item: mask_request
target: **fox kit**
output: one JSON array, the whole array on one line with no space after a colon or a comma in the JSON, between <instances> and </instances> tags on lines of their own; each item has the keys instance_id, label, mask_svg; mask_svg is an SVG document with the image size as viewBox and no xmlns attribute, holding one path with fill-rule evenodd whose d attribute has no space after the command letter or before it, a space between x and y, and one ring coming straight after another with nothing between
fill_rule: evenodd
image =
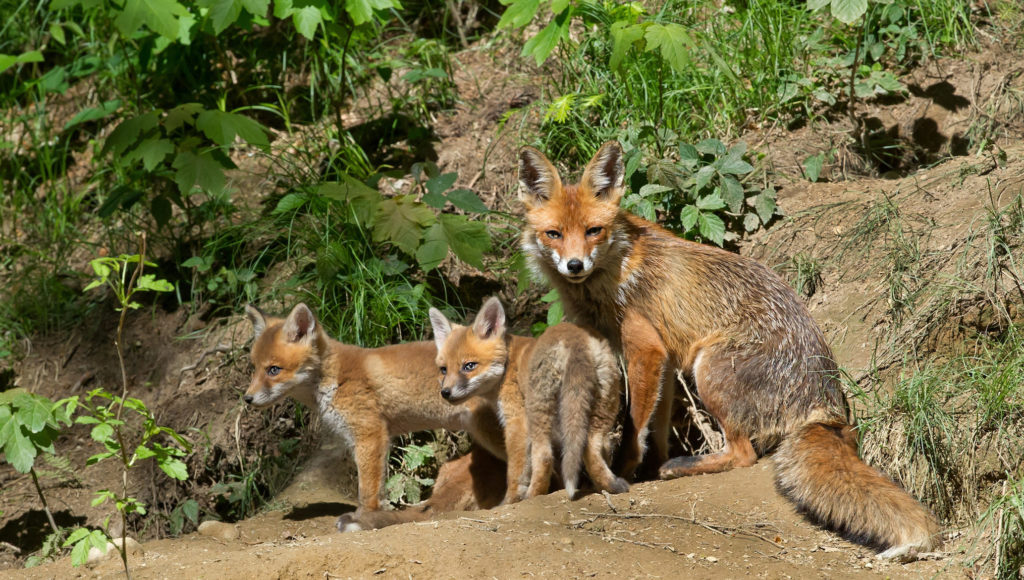
<instances>
[{"instance_id":1,"label":"fox kit","mask_svg":"<svg viewBox=\"0 0 1024 580\"><path fill-rule=\"evenodd\" d=\"M506 503L547 493L553 471L555 444L561 448L561 476L570 499L574 499L582 463L596 488L616 493L628 491L628 483L613 474L607 464L609 433L617 415L621 379L616 361L606 342L595 334L573 324L560 324L550 328L538 339L506 335L505 313L499 301L492 297L483 306L471 327L452 325L440 311L431 308L430 316L437 345L437 364L441 372L441 396L452 404L460 404L479 396L495 406L504 425L508 464Z\"/></svg>"},{"instance_id":2,"label":"fox kit","mask_svg":"<svg viewBox=\"0 0 1024 580\"><path fill-rule=\"evenodd\" d=\"M521 243L532 267L555 285L570 320L597 328L627 360L631 437L626 443L624 473L631 474L642 458L648 423L654 413L654 443L658 461L666 460L670 404L658 405L659 398L671 402L676 369L693 381L705 406L722 428L727 443L722 453L670 459L660 467L661 478L716 472L753 465L761 451L782 440L776 455L776 479L779 489L818 520L867 543L886 548L881 557L901 557L936 546L938 526L930 512L882 474L862 462L857 456L856 435L848 421L848 407L837 378L837 365L823 335L792 289L772 271L752 259L678 238L666 230L619 208L624 174L621 146L615 141L604 144L585 169L578 185L563 185L555 167L537 149L523 148L519 158L520 196L528 212Z\"/></svg>"},{"instance_id":3,"label":"fox kit","mask_svg":"<svg viewBox=\"0 0 1024 580\"><path fill-rule=\"evenodd\" d=\"M358 475L359 513L378 510L391 437L415 431L441 428L468 431L476 443L500 458L504 458L504 441L493 410L481 400L471 400L461 405L450 405L438 396L435 364L436 350L433 342L423 341L371 349L343 344L329 338L307 305L298 304L285 319L268 317L252 306L245 307L256 336L250 353L255 373L243 400L257 407L267 406L289 395L318 409L324 424L353 445Z\"/></svg>"}]
</instances>

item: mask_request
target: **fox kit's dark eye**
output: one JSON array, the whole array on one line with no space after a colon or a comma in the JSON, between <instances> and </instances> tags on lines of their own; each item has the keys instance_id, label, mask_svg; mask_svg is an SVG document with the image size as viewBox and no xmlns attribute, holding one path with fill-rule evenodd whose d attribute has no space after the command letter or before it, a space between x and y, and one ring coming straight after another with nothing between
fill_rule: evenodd
<instances>
[{"instance_id":1,"label":"fox kit's dark eye","mask_svg":"<svg viewBox=\"0 0 1024 580\"><path fill-rule=\"evenodd\" d=\"M277 376L280 372L282 370L280 366L272 365L267 367L266 371L267 375L272 376Z\"/></svg>"},{"instance_id":2,"label":"fox kit's dark eye","mask_svg":"<svg viewBox=\"0 0 1024 580\"><path fill-rule=\"evenodd\" d=\"M556 230L549 230L545 232L546 236L550 239L560 239L562 236L561 232L560 232Z\"/></svg>"},{"instance_id":3,"label":"fox kit's dark eye","mask_svg":"<svg viewBox=\"0 0 1024 580\"><path fill-rule=\"evenodd\" d=\"M587 229L586 232L586 236L596 236L600 234L604 229L600 226L595 226Z\"/></svg>"},{"instance_id":4,"label":"fox kit's dark eye","mask_svg":"<svg viewBox=\"0 0 1024 580\"><path fill-rule=\"evenodd\" d=\"M478 363L474 362L465 362L462 368L463 373L464 372L470 372L474 370L477 366Z\"/></svg>"},{"instance_id":5,"label":"fox kit's dark eye","mask_svg":"<svg viewBox=\"0 0 1024 580\"><path fill-rule=\"evenodd\" d=\"M444 366L443 366L439 368L441 375L444 376L447 374L447 368Z\"/></svg>"}]
</instances>

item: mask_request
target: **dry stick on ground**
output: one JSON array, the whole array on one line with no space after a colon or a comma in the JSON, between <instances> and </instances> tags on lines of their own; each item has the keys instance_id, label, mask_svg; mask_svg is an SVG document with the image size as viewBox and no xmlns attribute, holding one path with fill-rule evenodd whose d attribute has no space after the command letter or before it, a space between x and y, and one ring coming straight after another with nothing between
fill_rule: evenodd
<instances>
[{"instance_id":1,"label":"dry stick on ground","mask_svg":"<svg viewBox=\"0 0 1024 580\"><path fill-rule=\"evenodd\" d=\"M644 514L626 513L622 514L610 513L598 513L586 512L595 518L603 517L608 518L635 519L664 519L677 520L701 526L710 531L723 535L730 533L746 535L756 538L771 544L781 549L785 549L785 546L763 536L738 527L728 526L717 524L712 524L700 521L695 518L666 514Z\"/></svg>"},{"instance_id":2,"label":"dry stick on ground","mask_svg":"<svg viewBox=\"0 0 1024 580\"><path fill-rule=\"evenodd\" d=\"M220 343L203 351L199 356L195 363L182 367L179 372L178 385L180 388L184 373L190 371L197 369L201 365L202 365L205 359L212 354L230 352L231 346L225 343Z\"/></svg>"}]
</instances>

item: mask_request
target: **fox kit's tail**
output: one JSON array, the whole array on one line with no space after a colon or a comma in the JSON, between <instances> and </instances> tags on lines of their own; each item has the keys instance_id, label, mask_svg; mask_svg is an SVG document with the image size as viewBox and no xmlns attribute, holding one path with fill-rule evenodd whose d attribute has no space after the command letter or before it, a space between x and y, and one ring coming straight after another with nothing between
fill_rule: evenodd
<instances>
[{"instance_id":1,"label":"fox kit's tail","mask_svg":"<svg viewBox=\"0 0 1024 580\"><path fill-rule=\"evenodd\" d=\"M842 424L809 423L785 438L776 454L776 482L781 492L792 500L802 509L825 525L851 536L853 540L886 548L879 558L904 558L936 548L939 527L931 513L886 476L861 461L857 454L856 436L852 427Z\"/></svg>"},{"instance_id":2,"label":"fox kit's tail","mask_svg":"<svg viewBox=\"0 0 1024 580\"><path fill-rule=\"evenodd\" d=\"M566 491L570 499L574 499L578 486L578 480L588 439L595 392L599 387L599 378L591 355L583 343L569 346L569 352L563 372L563 376L558 417L562 443L561 473Z\"/></svg>"}]
</instances>

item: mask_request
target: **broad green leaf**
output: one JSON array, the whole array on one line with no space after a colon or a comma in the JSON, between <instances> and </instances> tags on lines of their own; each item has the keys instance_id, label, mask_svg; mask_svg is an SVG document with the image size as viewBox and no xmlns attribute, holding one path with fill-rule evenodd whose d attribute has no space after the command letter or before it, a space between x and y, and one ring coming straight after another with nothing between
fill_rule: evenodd
<instances>
[{"instance_id":1,"label":"broad green leaf","mask_svg":"<svg viewBox=\"0 0 1024 580\"><path fill-rule=\"evenodd\" d=\"M242 6L252 15L256 17L265 17L269 8L270 0L241 0Z\"/></svg>"},{"instance_id":2,"label":"broad green leaf","mask_svg":"<svg viewBox=\"0 0 1024 580\"><path fill-rule=\"evenodd\" d=\"M216 36L226 29L237 20L241 12L242 5L240 0L204 0L199 2L199 5L209 9L207 15L210 19Z\"/></svg>"},{"instance_id":3,"label":"broad green leaf","mask_svg":"<svg viewBox=\"0 0 1024 580\"><path fill-rule=\"evenodd\" d=\"M710 213L701 213L699 217L699 230L702 237L713 242L717 245L721 246L724 240L725 232L725 224L717 215Z\"/></svg>"},{"instance_id":4,"label":"broad green leaf","mask_svg":"<svg viewBox=\"0 0 1024 580\"><path fill-rule=\"evenodd\" d=\"M550 9L553 14L558 14L567 8L570 4L570 0L551 0Z\"/></svg>"},{"instance_id":5,"label":"broad green leaf","mask_svg":"<svg viewBox=\"0 0 1024 580\"><path fill-rule=\"evenodd\" d=\"M37 451L31 440L21 431L21 422L16 415L10 419L4 426L7 431L3 449L5 454L6 461L20 473L28 473L33 466Z\"/></svg>"},{"instance_id":6,"label":"broad green leaf","mask_svg":"<svg viewBox=\"0 0 1024 580\"><path fill-rule=\"evenodd\" d=\"M80 124L97 120L107 117L114 113L120 107L121 102L118 98L105 102L100 106L85 109L81 111L65 124L64 129L65 131Z\"/></svg>"},{"instance_id":7,"label":"broad green leaf","mask_svg":"<svg viewBox=\"0 0 1024 580\"><path fill-rule=\"evenodd\" d=\"M147 139L141 142L125 159L129 160L142 159L144 168L148 171L153 171L169 154L173 153L175 149L173 143L166 139Z\"/></svg>"},{"instance_id":8,"label":"broad green leaf","mask_svg":"<svg viewBox=\"0 0 1024 580\"><path fill-rule=\"evenodd\" d=\"M695 183L696 191L698 192L704 189L708 184L717 171L714 166L709 165L700 168L695 177Z\"/></svg>"},{"instance_id":9,"label":"broad green leaf","mask_svg":"<svg viewBox=\"0 0 1024 580\"><path fill-rule=\"evenodd\" d=\"M194 523L198 523L199 513L199 506L197 501L193 499L189 499L182 503L182 512L188 519Z\"/></svg>"},{"instance_id":10,"label":"broad green leaf","mask_svg":"<svg viewBox=\"0 0 1024 580\"><path fill-rule=\"evenodd\" d=\"M674 190L673 188L668 186L653 183L649 183L642 186L639 191L639 195L646 198L653 195L657 195L663 193Z\"/></svg>"},{"instance_id":11,"label":"broad green leaf","mask_svg":"<svg viewBox=\"0 0 1024 580\"><path fill-rule=\"evenodd\" d=\"M145 134L157 126L159 119L159 111L151 111L144 114L122 121L110 134L104 143L103 154L111 152L116 156L121 155L131 147L135 145L140 136Z\"/></svg>"},{"instance_id":12,"label":"broad green leaf","mask_svg":"<svg viewBox=\"0 0 1024 580\"><path fill-rule=\"evenodd\" d=\"M697 148L692 145L685 143L679 143L678 149L681 160L696 161L700 161L701 156Z\"/></svg>"},{"instance_id":13,"label":"broad green leaf","mask_svg":"<svg viewBox=\"0 0 1024 580\"><path fill-rule=\"evenodd\" d=\"M563 304L559 299L550 304L547 314L546 319L547 324L550 326L560 323L562 321L564 314L564 309Z\"/></svg>"},{"instance_id":14,"label":"broad green leaf","mask_svg":"<svg viewBox=\"0 0 1024 580\"><path fill-rule=\"evenodd\" d=\"M755 203L755 210L763 223L767 224L775 213L777 208L774 196L770 190L766 190L757 196Z\"/></svg>"},{"instance_id":15,"label":"broad green leaf","mask_svg":"<svg viewBox=\"0 0 1024 580\"><path fill-rule=\"evenodd\" d=\"M41 51L35 50L16 55L0 54L0 74L16 64L39 62L43 62L43 57Z\"/></svg>"},{"instance_id":16,"label":"broad green leaf","mask_svg":"<svg viewBox=\"0 0 1024 580\"><path fill-rule=\"evenodd\" d=\"M88 557L88 553L90 546L89 542L86 540L75 543L71 553L71 561L73 566L78 567L86 564Z\"/></svg>"},{"instance_id":17,"label":"broad green leaf","mask_svg":"<svg viewBox=\"0 0 1024 580\"><path fill-rule=\"evenodd\" d=\"M727 206L725 203L717 193L713 193L697 200L696 204L696 208L702 211L712 211L721 209Z\"/></svg>"},{"instance_id":18,"label":"broad green leaf","mask_svg":"<svg viewBox=\"0 0 1024 580\"><path fill-rule=\"evenodd\" d=\"M689 64L689 50L696 50L696 45L684 26L674 23L661 24L655 23L648 26L644 35L649 52L660 49L661 56L675 71L686 74Z\"/></svg>"},{"instance_id":19,"label":"broad green leaf","mask_svg":"<svg viewBox=\"0 0 1024 580\"><path fill-rule=\"evenodd\" d=\"M306 204L309 198L304 194L298 193L290 193L281 198L273 211L274 214L280 214L292 212Z\"/></svg>"},{"instance_id":20,"label":"broad green leaf","mask_svg":"<svg viewBox=\"0 0 1024 580\"><path fill-rule=\"evenodd\" d=\"M808 10L816 10L828 5L831 3L831 0L807 0L807 4Z\"/></svg>"},{"instance_id":21,"label":"broad green leaf","mask_svg":"<svg viewBox=\"0 0 1024 580\"><path fill-rule=\"evenodd\" d=\"M288 17L294 15L293 0L274 0L274 5L273 14L275 18L282 19L288 18Z\"/></svg>"},{"instance_id":22,"label":"broad green leaf","mask_svg":"<svg viewBox=\"0 0 1024 580\"><path fill-rule=\"evenodd\" d=\"M729 208L729 211L735 214L739 214L742 210L745 198L743 187L736 178L730 175L724 175L721 180L720 196Z\"/></svg>"},{"instance_id":23,"label":"broad green leaf","mask_svg":"<svg viewBox=\"0 0 1024 580\"><path fill-rule=\"evenodd\" d=\"M422 196L421 200L428 205L437 209L444 209L448 202L447 197L440 193L430 193L428 192Z\"/></svg>"},{"instance_id":24,"label":"broad green leaf","mask_svg":"<svg viewBox=\"0 0 1024 580\"><path fill-rule=\"evenodd\" d=\"M195 116L205 109L200 103L186 103L169 110L164 120L164 128L168 134L176 130L185 124L193 125L195 122Z\"/></svg>"},{"instance_id":25,"label":"broad green leaf","mask_svg":"<svg viewBox=\"0 0 1024 580\"><path fill-rule=\"evenodd\" d=\"M490 211L488 207L483 202L473 191L466 189L456 189L448 193L447 198L453 205L465 211L477 213L486 213Z\"/></svg>"},{"instance_id":26,"label":"broad green leaf","mask_svg":"<svg viewBox=\"0 0 1024 580\"><path fill-rule=\"evenodd\" d=\"M358 26L370 21L373 17L375 10L387 10L393 8L401 8L400 3L396 0L345 0L345 9L356 26Z\"/></svg>"},{"instance_id":27,"label":"broad green leaf","mask_svg":"<svg viewBox=\"0 0 1024 580\"><path fill-rule=\"evenodd\" d=\"M695 226L700 216L700 212L695 205L687 205L680 212L681 225L683 226L684 231L689 231Z\"/></svg>"},{"instance_id":28,"label":"broad green leaf","mask_svg":"<svg viewBox=\"0 0 1024 580\"><path fill-rule=\"evenodd\" d=\"M440 194L448 190L454 183L457 179L457 173L452 172L436 176L428 180L424 185L429 193Z\"/></svg>"},{"instance_id":29,"label":"broad green leaf","mask_svg":"<svg viewBox=\"0 0 1024 580\"><path fill-rule=\"evenodd\" d=\"M168 292L173 290L174 286L168 281L162 279L158 280L155 278L156 274L145 274L140 276L136 284L138 290L142 290L160 292Z\"/></svg>"},{"instance_id":30,"label":"broad green leaf","mask_svg":"<svg viewBox=\"0 0 1024 580\"><path fill-rule=\"evenodd\" d=\"M93 440L101 443L108 440L113 436L114 430L112 426L107 423L97 423L92 429L90 435Z\"/></svg>"},{"instance_id":31,"label":"broad green leaf","mask_svg":"<svg viewBox=\"0 0 1024 580\"><path fill-rule=\"evenodd\" d=\"M90 532L87 528L78 528L71 533L71 535L63 542L63 547L67 547L83 539L87 538Z\"/></svg>"},{"instance_id":32,"label":"broad green leaf","mask_svg":"<svg viewBox=\"0 0 1024 580\"><path fill-rule=\"evenodd\" d=\"M735 154L732 152L722 158L718 168L719 172L725 174L740 175L744 175L751 172L754 168L747 162L742 159L741 154Z\"/></svg>"},{"instance_id":33,"label":"broad green leaf","mask_svg":"<svg viewBox=\"0 0 1024 580\"><path fill-rule=\"evenodd\" d=\"M442 227L449 246L457 257L463 261L478 268L483 269L482 257L483 253L491 249L491 238L485 223L478 221L472 221L464 216L449 214L442 214L437 218Z\"/></svg>"},{"instance_id":34,"label":"broad green leaf","mask_svg":"<svg viewBox=\"0 0 1024 580\"><path fill-rule=\"evenodd\" d=\"M449 246L444 232L443 227L440 223L434 223L425 233L422 243L416 253L416 259L421 269L425 272L429 272L438 266L448 255Z\"/></svg>"},{"instance_id":35,"label":"broad green leaf","mask_svg":"<svg viewBox=\"0 0 1024 580\"><path fill-rule=\"evenodd\" d=\"M643 38L644 32L644 25L634 23L632 24L627 21L617 20L612 25L610 31L613 41L613 49L609 59L609 68L613 71L618 71L627 53L637 42Z\"/></svg>"},{"instance_id":36,"label":"broad green leaf","mask_svg":"<svg viewBox=\"0 0 1024 580\"><path fill-rule=\"evenodd\" d=\"M170 458L163 461L158 461L159 467L169 476L178 480L183 481L188 479L188 472L186 464L178 459Z\"/></svg>"},{"instance_id":37,"label":"broad green leaf","mask_svg":"<svg viewBox=\"0 0 1024 580\"><path fill-rule=\"evenodd\" d=\"M27 393L25 393L15 399L15 405L18 409L17 416L21 423L32 433L37 433L43 429L48 421L52 420L52 415L51 410L52 402L45 398Z\"/></svg>"},{"instance_id":38,"label":"broad green leaf","mask_svg":"<svg viewBox=\"0 0 1024 580\"><path fill-rule=\"evenodd\" d=\"M817 182L820 176L821 171L825 155L823 151L806 158L803 165L805 174L808 180L812 182Z\"/></svg>"},{"instance_id":39,"label":"broad green leaf","mask_svg":"<svg viewBox=\"0 0 1024 580\"><path fill-rule=\"evenodd\" d=\"M717 139L710 138L700 141L695 145L695 149L700 153L706 155L721 156L726 154L727 152L725 145Z\"/></svg>"},{"instance_id":40,"label":"broad green leaf","mask_svg":"<svg viewBox=\"0 0 1024 580\"><path fill-rule=\"evenodd\" d=\"M262 125L250 118L237 114L224 112L217 110L206 110L199 114L196 121L196 127L203 132L206 136L219 145L226 146L233 143L236 135L252 145L263 147L270 145Z\"/></svg>"},{"instance_id":41,"label":"broad green leaf","mask_svg":"<svg viewBox=\"0 0 1024 580\"><path fill-rule=\"evenodd\" d=\"M322 15L318 7L313 6L307 6L293 10L292 15L293 23L297 31L308 40L312 40L318 28L323 22Z\"/></svg>"},{"instance_id":42,"label":"broad green leaf","mask_svg":"<svg viewBox=\"0 0 1024 580\"><path fill-rule=\"evenodd\" d=\"M423 229L435 222L434 213L424 204L415 202L413 196L405 195L381 200L377 208L376 223L374 224L373 239L377 242L389 241L408 255L414 256L423 235Z\"/></svg>"},{"instance_id":43,"label":"broad green leaf","mask_svg":"<svg viewBox=\"0 0 1024 580\"><path fill-rule=\"evenodd\" d=\"M317 190L318 194L328 198L345 203L354 214L355 218L360 225L371 226L377 214L377 208L382 199L379 192L353 177L342 174L340 182L330 182L320 185Z\"/></svg>"},{"instance_id":44,"label":"broad green leaf","mask_svg":"<svg viewBox=\"0 0 1024 580\"><path fill-rule=\"evenodd\" d=\"M49 31L53 39L62 45L66 45L66 36L63 27L60 22L54 21L49 27Z\"/></svg>"},{"instance_id":45,"label":"broad green leaf","mask_svg":"<svg viewBox=\"0 0 1024 580\"><path fill-rule=\"evenodd\" d=\"M508 27L515 28L520 28L530 23L538 11L540 0L514 0L511 2L501 2L508 5L497 25L498 30Z\"/></svg>"},{"instance_id":46,"label":"broad green leaf","mask_svg":"<svg viewBox=\"0 0 1024 580\"><path fill-rule=\"evenodd\" d=\"M222 166L208 153L197 155L189 151L185 151L178 154L173 162L173 166L177 171L175 177L181 195L186 196L192 192L192 188L196 185L211 193L218 193L224 189L225 179Z\"/></svg>"},{"instance_id":47,"label":"broad green leaf","mask_svg":"<svg viewBox=\"0 0 1024 580\"><path fill-rule=\"evenodd\" d=\"M859 19L866 12L868 5L868 0L831 0L831 13L835 18L848 25Z\"/></svg>"},{"instance_id":48,"label":"broad green leaf","mask_svg":"<svg viewBox=\"0 0 1024 580\"><path fill-rule=\"evenodd\" d=\"M522 56L532 56L538 67L544 62L557 45L560 40L568 37L569 25L569 20L566 12L557 17L536 35L525 44L522 50Z\"/></svg>"},{"instance_id":49,"label":"broad green leaf","mask_svg":"<svg viewBox=\"0 0 1024 580\"><path fill-rule=\"evenodd\" d=\"M144 25L165 38L172 41L178 39L181 29L179 19L189 15L189 11L182 5L175 0L125 0L124 7L120 14L116 17L114 23L121 35L130 38Z\"/></svg>"}]
</instances>

